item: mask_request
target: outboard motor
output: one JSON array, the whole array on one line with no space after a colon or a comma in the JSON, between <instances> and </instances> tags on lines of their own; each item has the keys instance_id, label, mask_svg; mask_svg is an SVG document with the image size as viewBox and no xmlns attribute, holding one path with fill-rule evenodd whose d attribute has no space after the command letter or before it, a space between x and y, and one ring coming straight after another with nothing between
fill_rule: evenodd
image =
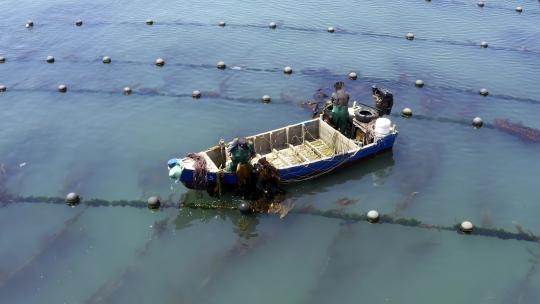
<instances>
[{"instance_id":1,"label":"outboard motor","mask_svg":"<svg viewBox=\"0 0 540 304\"><path fill-rule=\"evenodd\" d=\"M382 88L376 87L378 86L373 85L372 90L373 96L375 100L375 105L378 112L379 116L388 115L391 113L391 110L393 106L393 94L389 90Z\"/></svg>"}]
</instances>

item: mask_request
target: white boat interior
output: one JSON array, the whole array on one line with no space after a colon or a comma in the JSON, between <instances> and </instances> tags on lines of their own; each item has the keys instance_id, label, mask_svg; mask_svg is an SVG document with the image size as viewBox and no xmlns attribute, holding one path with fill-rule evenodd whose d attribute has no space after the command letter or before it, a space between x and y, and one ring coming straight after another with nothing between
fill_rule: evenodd
<instances>
[{"instance_id":1,"label":"white boat interior","mask_svg":"<svg viewBox=\"0 0 540 304\"><path fill-rule=\"evenodd\" d=\"M252 164L256 163L260 158L265 157L276 169L281 169L309 163L333 157L333 156L356 151L362 147L362 143L348 138L342 134L320 118L317 118L312 120L288 126L245 138L253 143L256 156L251 160ZM223 146L217 145L202 153L206 159L207 169L214 172L226 167L229 156L225 151ZM183 164L185 168L193 168L193 160L189 158L183 158Z\"/></svg>"}]
</instances>

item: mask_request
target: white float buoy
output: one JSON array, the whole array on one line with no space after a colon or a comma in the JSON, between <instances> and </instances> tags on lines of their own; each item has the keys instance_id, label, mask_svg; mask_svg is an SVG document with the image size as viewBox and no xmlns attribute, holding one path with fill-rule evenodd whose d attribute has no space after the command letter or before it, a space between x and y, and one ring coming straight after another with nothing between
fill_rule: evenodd
<instances>
[{"instance_id":1,"label":"white float buoy","mask_svg":"<svg viewBox=\"0 0 540 304\"><path fill-rule=\"evenodd\" d=\"M272 29L276 29L277 28L277 24L274 22L270 22L269 24L269 28Z\"/></svg>"},{"instance_id":2,"label":"white float buoy","mask_svg":"<svg viewBox=\"0 0 540 304\"><path fill-rule=\"evenodd\" d=\"M286 66L283 70L284 73L287 74L291 74L293 71L291 67L290 66Z\"/></svg>"},{"instance_id":3,"label":"white float buoy","mask_svg":"<svg viewBox=\"0 0 540 304\"><path fill-rule=\"evenodd\" d=\"M348 75L349 79L354 80L356 80L358 76L356 72L350 72Z\"/></svg>"},{"instance_id":4,"label":"white float buoy","mask_svg":"<svg viewBox=\"0 0 540 304\"><path fill-rule=\"evenodd\" d=\"M60 84L58 87L58 91L62 93L65 93L67 90L67 86L64 84Z\"/></svg>"},{"instance_id":5,"label":"white float buoy","mask_svg":"<svg viewBox=\"0 0 540 304\"><path fill-rule=\"evenodd\" d=\"M69 206L73 206L78 205L80 201L80 197L77 193L71 192L66 195L66 202Z\"/></svg>"},{"instance_id":6,"label":"white float buoy","mask_svg":"<svg viewBox=\"0 0 540 304\"><path fill-rule=\"evenodd\" d=\"M6 60L5 57L1 56L0 57L0 63L5 63Z\"/></svg>"},{"instance_id":7,"label":"white float buoy","mask_svg":"<svg viewBox=\"0 0 540 304\"><path fill-rule=\"evenodd\" d=\"M266 103L270 103L271 101L271 97L269 95L266 95L262 96L262 102Z\"/></svg>"},{"instance_id":8,"label":"white float buoy","mask_svg":"<svg viewBox=\"0 0 540 304\"><path fill-rule=\"evenodd\" d=\"M160 206L160 201L158 197L154 196L153 196L148 199L147 204L149 209L158 209Z\"/></svg>"},{"instance_id":9,"label":"white float buoy","mask_svg":"<svg viewBox=\"0 0 540 304\"><path fill-rule=\"evenodd\" d=\"M223 27L227 26L226 25L226 22L224 21L219 21L218 26Z\"/></svg>"},{"instance_id":10,"label":"white float buoy","mask_svg":"<svg viewBox=\"0 0 540 304\"><path fill-rule=\"evenodd\" d=\"M413 33L410 32L406 34L406 39L409 40L414 40L415 37Z\"/></svg>"},{"instance_id":11,"label":"white float buoy","mask_svg":"<svg viewBox=\"0 0 540 304\"><path fill-rule=\"evenodd\" d=\"M25 26L27 27L25 28L30 28L34 26L34 22L32 20L28 20Z\"/></svg>"},{"instance_id":12,"label":"white float buoy","mask_svg":"<svg viewBox=\"0 0 540 304\"><path fill-rule=\"evenodd\" d=\"M154 21L152 19L148 19L144 22L148 25L153 25L154 23Z\"/></svg>"},{"instance_id":13,"label":"white float buoy","mask_svg":"<svg viewBox=\"0 0 540 304\"><path fill-rule=\"evenodd\" d=\"M471 233L473 231L474 227L474 225L469 221L463 221L460 226L461 231L465 233Z\"/></svg>"},{"instance_id":14,"label":"white float buoy","mask_svg":"<svg viewBox=\"0 0 540 304\"><path fill-rule=\"evenodd\" d=\"M192 93L192 97L195 98L200 98L201 96L201 92L198 90L194 90Z\"/></svg>"},{"instance_id":15,"label":"white float buoy","mask_svg":"<svg viewBox=\"0 0 540 304\"><path fill-rule=\"evenodd\" d=\"M483 96L488 96L489 94L488 90L484 88L482 88L481 90L480 88L479 94Z\"/></svg>"},{"instance_id":16,"label":"white float buoy","mask_svg":"<svg viewBox=\"0 0 540 304\"><path fill-rule=\"evenodd\" d=\"M483 122L481 118L479 117L475 117L472 122L472 125L476 128L481 128L483 124Z\"/></svg>"},{"instance_id":17,"label":"white float buoy","mask_svg":"<svg viewBox=\"0 0 540 304\"><path fill-rule=\"evenodd\" d=\"M129 87L124 87L123 90L123 94L126 95L130 95L132 93L132 89Z\"/></svg>"},{"instance_id":18,"label":"white float buoy","mask_svg":"<svg viewBox=\"0 0 540 304\"><path fill-rule=\"evenodd\" d=\"M515 12L522 13L523 12L523 8L521 6L517 6L515 10L517 11Z\"/></svg>"},{"instance_id":19,"label":"white float buoy","mask_svg":"<svg viewBox=\"0 0 540 304\"><path fill-rule=\"evenodd\" d=\"M7 89L8 88L4 85L0 85L0 92L5 92Z\"/></svg>"},{"instance_id":20,"label":"white float buoy","mask_svg":"<svg viewBox=\"0 0 540 304\"><path fill-rule=\"evenodd\" d=\"M425 87L424 86L425 84L423 80L418 79L418 80L415 81L415 86L419 88Z\"/></svg>"},{"instance_id":21,"label":"white float buoy","mask_svg":"<svg viewBox=\"0 0 540 304\"><path fill-rule=\"evenodd\" d=\"M327 30L329 33L334 33L335 31L334 27L328 27Z\"/></svg>"},{"instance_id":22,"label":"white float buoy","mask_svg":"<svg viewBox=\"0 0 540 304\"><path fill-rule=\"evenodd\" d=\"M102 62L105 64L107 64L111 63L111 58L109 56L105 56L102 58Z\"/></svg>"},{"instance_id":23,"label":"white float buoy","mask_svg":"<svg viewBox=\"0 0 540 304\"><path fill-rule=\"evenodd\" d=\"M83 25L83 21L79 19L75 21L75 25L78 26L82 26Z\"/></svg>"},{"instance_id":24,"label":"white float buoy","mask_svg":"<svg viewBox=\"0 0 540 304\"><path fill-rule=\"evenodd\" d=\"M46 62L49 63L53 63L55 62L55 58L52 56L50 55L46 57Z\"/></svg>"},{"instance_id":25,"label":"white float buoy","mask_svg":"<svg viewBox=\"0 0 540 304\"><path fill-rule=\"evenodd\" d=\"M367 220L372 223L374 223L378 221L380 217L379 213L375 210L370 210L367 214Z\"/></svg>"},{"instance_id":26,"label":"white float buoy","mask_svg":"<svg viewBox=\"0 0 540 304\"><path fill-rule=\"evenodd\" d=\"M486 41L482 41L480 44L481 48L487 48L488 47L488 43Z\"/></svg>"},{"instance_id":27,"label":"white float buoy","mask_svg":"<svg viewBox=\"0 0 540 304\"><path fill-rule=\"evenodd\" d=\"M483 6L484 8L485 4L483 1L479 1L477 4L477 6L482 8Z\"/></svg>"},{"instance_id":28,"label":"white float buoy","mask_svg":"<svg viewBox=\"0 0 540 304\"><path fill-rule=\"evenodd\" d=\"M165 62L164 59L160 58L157 58L155 62L156 65L159 66L164 66Z\"/></svg>"},{"instance_id":29,"label":"white float buoy","mask_svg":"<svg viewBox=\"0 0 540 304\"><path fill-rule=\"evenodd\" d=\"M405 117L411 117L413 114L412 109L408 108L404 108L402 111L402 116Z\"/></svg>"},{"instance_id":30,"label":"white float buoy","mask_svg":"<svg viewBox=\"0 0 540 304\"><path fill-rule=\"evenodd\" d=\"M224 61L219 61L216 66L217 66L218 69L222 69L222 70L226 68L226 65Z\"/></svg>"}]
</instances>

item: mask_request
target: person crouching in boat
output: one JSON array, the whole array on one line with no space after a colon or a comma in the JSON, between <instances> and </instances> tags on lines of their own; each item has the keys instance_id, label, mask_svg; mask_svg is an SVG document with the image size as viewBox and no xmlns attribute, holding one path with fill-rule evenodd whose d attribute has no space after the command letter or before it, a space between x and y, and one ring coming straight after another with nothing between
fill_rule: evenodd
<instances>
[{"instance_id":1,"label":"person crouching in boat","mask_svg":"<svg viewBox=\"0 0 540 304\"><path fill-rule=\"evenodd\" d=\"M332 108L332 122L343 135L346 131L347 127L349 118L348 108L349 98L349 94L345 90L345 86L343 82L339 81L334 84L335 91L336 92L332 93L331 99L333 107Z\"/></svg>"},{"instance_id":2,"label":"person crouching in boat","mask_svg":"<svg viewBox=\"0 0 540 304\"><path fill-rule=\"evenodd\" d=\"M227 166L227 170L230 172L235 172L238 180L237 185L238 194L240 194L244 196L249 193L252 185L252 174L253 168L249 161L255 156L254 144L244 138L243 138L233 140L228 149L230 160Z\"/></svg>"},{"instance_id":3,"label":"person crouching in boat","mask_svg":"<svg viewBox=\"0 0 540 304\"><path fill-rule=\"evenodd\" d=\"M253 144L249 141L244 138L235 139L229 144L228 151L230 157L230 161L227 166L227 171L234 172L238 169L238 165L243 164L249 164L249 162L255 155Z\"/></svg>"}]
</instances>

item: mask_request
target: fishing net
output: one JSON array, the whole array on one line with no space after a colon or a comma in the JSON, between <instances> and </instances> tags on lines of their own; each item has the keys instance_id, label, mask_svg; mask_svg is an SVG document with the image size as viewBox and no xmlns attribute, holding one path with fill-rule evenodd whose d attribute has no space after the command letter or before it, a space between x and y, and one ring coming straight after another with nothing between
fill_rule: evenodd
<instances>
[{"instance_id":1,"label":"fishing net","mask_svg":"<svg viewBox=\"0 0 540 304\"><path fill-rule=\"evenodd\" d=\"M203 190L207 188L207 165L206 160L203 154L199 153L191 153L186 156L194 161L193 168L194 168L193 175L193 188L197 190Z\"/></svg>"}]
</instances>

